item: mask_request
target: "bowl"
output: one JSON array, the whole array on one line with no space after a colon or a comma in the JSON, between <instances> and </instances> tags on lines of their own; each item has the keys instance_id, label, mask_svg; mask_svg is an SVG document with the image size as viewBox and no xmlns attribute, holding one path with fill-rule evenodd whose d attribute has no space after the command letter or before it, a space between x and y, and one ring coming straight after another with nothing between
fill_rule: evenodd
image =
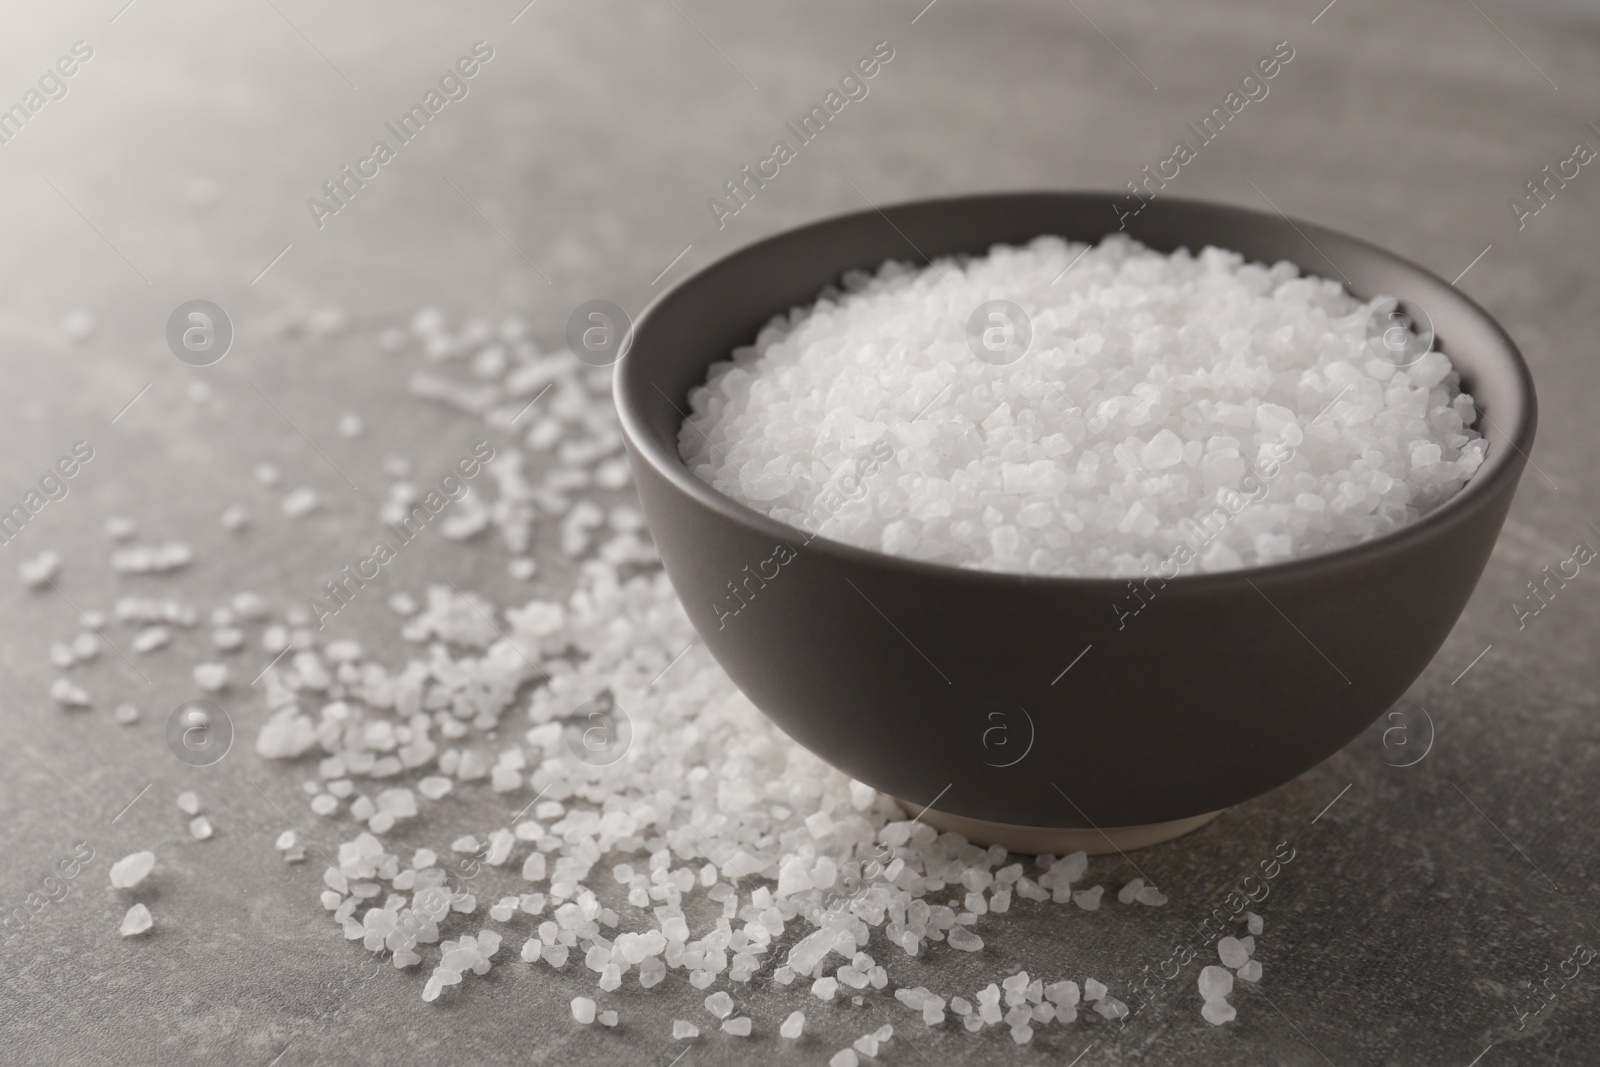
<instances>
[{"instance_id":1,"label":"bowl","mask_svg":"<svg viewBox=\"0 0 1600 1067\"><path fill-rule=\"evenodd\" d=\"M1435 656L1473 592L1504 521L1534 437L1537 407L1530 372L1509 337L1485 311L1436 275L1377 246L1306 222L1227 205L1163 198L1123 221L1132 237L1159 251L1217 245L1259 262L1291 261L1308 273L1342 279L1356 296L1393 295L1415 319L1424 313L1478 405L1490 446L1482 467L1455 496L1409 526L1338 551L1230 572L1179 576L1136 595L1148 605L1131 621L1128 579L994 573L916 561L806 535L717 492L688 471L676 446L690 390L775 315L809 303L847 270L1020 244L1045 233L1093 243L1118 229L1128 198L1112 193L1029 192L919 201L854 213L789 230L734 252L674 285L642 312L614 379L615 402L643 509L668 575L706 647L750 700L789 736L843 772L898 799L930 825L1022 852L1121 851L1175 837L1304 773L1339 750L1394 704Z\"/></svg>"}]
</instances>

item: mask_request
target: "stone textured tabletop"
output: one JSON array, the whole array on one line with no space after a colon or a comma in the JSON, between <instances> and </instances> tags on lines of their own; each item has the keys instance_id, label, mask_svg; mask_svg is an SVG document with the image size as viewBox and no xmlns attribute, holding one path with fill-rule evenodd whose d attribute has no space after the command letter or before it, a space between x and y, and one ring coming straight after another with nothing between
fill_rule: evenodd
<instances>
[{"instance_id":1,"label":"stone textured tabletop","mask_svg":"<svg viewBox=\"0 0 1600 1067\"><path fill-rule=\"evenodd\" d=\"M318 864L284 865L270 842L304 806L299 775L248 752L260 714L239 665L230 700L245 743L216 768L185 767L162 743L166 712L194 694L185 657L121 660L108 652L81 679L96 699L88 713L56 710L47 647L129 591L164 596L161 580L117 578L105 564L108 515L195 547L184 595L204 603L249 587L288 601L367 536L388 451L440 468L471 445L471 427L415 400L372 334L429 303L455 316L522 313L551 348L578 302L604 296L636 311L663 284L739 245L807 219L911 197L1016 188L1120 188L1154 165L1280 41L1294 58L1170 184L1169 193L1279 209L1379 242L1456 282L1503 322L1535 371L1542 409L1538 447L1495 555L1463 619L1402 707L1324 765L1175 843L1100 865L1110 886L1142 869L1171 896L1166 908L1109 913L1091 936L1049 907L1019 908L982 958L901 960L897 984L986 982L1002 968L1129 975L1169 955L1195 920L1284 842L1294 851L1266 901L1265 979L1226 1028L1203 1023L1192 992L1118 1027L1093 1017L1017 1048L1004 1031L927 1030L896 1004L876 1007L902 1031L884 1061L1266 1064L1600 1063L1600 981L1593 966L1557 979L1577 943L1599 940L1600 598L1584 572L1536 615L1518 617L1529 580L1599 540L1595 338L1600 332L1600 175L1573 161L1578 143L1600 148L1600 9L1450 0L1157 4L881 0L760 3L476 0L454 4L69 0L0 14L0 105L26 111L0 130L0 504L9 509L79 439L95 456L5 549L0 596L0 904L27 917L4 943L0 1061L19 1064L638 1063L820 1062L865 1027L863 1013L814 1006L808 1040L779 1041L784 992L758 978L746 997L758 1033L746 1042L713 1033L685 1051L668 1033L700 1000L676 984L633 993L621 1028L577 1028L566 1007L593 976L502 966L468 995L425 1006L414 974L362 972L316 901ZM895 50L869 90L734 216L706 206L879 40ZM333 212L306 205L480 40L492 51L458 98ZM250 471L265 460L331 501L315 521L228 535L216 515L235 499L265 507ZM174 360L163 334L172 309L199 296L225 307L237 331L228 358L202 371ZM145 846L163 850L153 937L123 941L108 866ZM507 566L500 548L437 544L398 562L397 585L449 579L491 589ZM27 901L79 841L95 852L63 899L36 910ZM46 547L68 559L56 592L29 590L9 575ZM183 788L201 791L217 836L190 842L172 799ZM339 621L345 636L375 638L382 608L367 604ZM331 306L350 324L328 336L285 328ZM540 539L541 581L558 586L567 568L555 538ZM126 698L144 709L137 727L114 725L111 705ZM359 442L332 432L347 409L367 419Z\"/></svg>"}]
</instances>

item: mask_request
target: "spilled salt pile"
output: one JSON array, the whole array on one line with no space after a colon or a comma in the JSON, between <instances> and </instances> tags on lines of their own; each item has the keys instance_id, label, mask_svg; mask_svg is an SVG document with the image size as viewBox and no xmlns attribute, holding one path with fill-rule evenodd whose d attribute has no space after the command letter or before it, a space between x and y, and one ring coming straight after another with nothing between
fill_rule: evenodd
<instances>
[{"instance_id":1,"label":"spilled salt pile","mask_svg":"<svg viewBox=\"0 0 1600 1067\"><path fill-rule=\"evenodd\" d=\"M125 597L104 624L114 644L160 621L173 638L147 654L198 687L218 655L201 620L242 632L221 654L241 683L222 692L241 736L225 759L265 759L281 771L270 798L290 822L232 828L296 866L308 910L324 913L328 935L353 956L407 976L405 995L431 1003L495 994L479 977L504 967L560 993L562 1020L596 1041L654 1018L661 1039L732 1045L780 1037L840 1064L894 1057L932 1028L1025 1044L1068 1028L1096 1032L1072 1038L1110 1042L1156 1001L1135 986L1148 938L1129 938L1097 979L1083 953L1059 951L1048 975L1016 969L1017 917L1048 915L1063 943L1102 944L1167 902L1161 889L1122 875L1109 895L1101 883L1123 869L1118 859L1011 855L934 829L793 743L757 711L704 650L664 574L631 494L604 373L491 329L448 330L428 316L413 331L431 359L471 361L471 387L414 380L414 392L461 408L494 446L470 490L489 520L473 534L475 556L532 553L538 532L553 565L539 570L526 593L493 576L471 588L471 558L441 537L440 585L408 592L387 574L351 610L368 610L361 644L350 638L343 612L320 628L307 601L242 592L210 605ZM139 851L111 867L111 885L131 892L151 874L156 854ZM212 829L199 796L186 792L177 801L196 839ZM264 509L263 528L290 537L296 518ZM410 495L408 466L393 463L390 500ZM135 904L124 931L149 930L149 909ZM592 709L600 699L611 717L594 745ZM106 670L104 655L61 666L62 671ZM197 870L219 853L213 845L186 853ZM188 583L184 570L145 580Z\"/></svg>"},{"instance_id":2,"label":"spilled salt pile","mask_svg":"<svg viewBox=\"0 0 1600 1067\"><path fill-rule=\"evenodd\" d=\"M1400 344L1368 340L1394 302L1354 300L1335 282L1301 274L1290 264L1262 265L1217 248L1161 255L1120 234L1092 247L1043 236L1024 247L997 246L985 257L940 260L924 269L897 262L848 274L812 306L779 316L690 393L691 412L680 434L680 453L697 476L723 493L812 535L926 561L1040 575L1113 575L1222 571L1330 551L1410 524L1456 492L1482 463L1488 443L1471 427L1477 411L1443 352L1394 356Z\"/></svg>"}]
</instances>

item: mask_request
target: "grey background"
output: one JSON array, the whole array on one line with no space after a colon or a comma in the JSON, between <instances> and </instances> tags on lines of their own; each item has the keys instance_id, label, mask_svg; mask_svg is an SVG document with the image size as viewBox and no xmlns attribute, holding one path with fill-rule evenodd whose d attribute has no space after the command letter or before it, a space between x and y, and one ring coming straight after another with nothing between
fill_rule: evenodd
<instances>
[{"instance_id":1,"label":"grey background","mask_svg":"<svg viewBox=\"0 0 1600 1067\"><path fill-rule=\"evenodd\" d=\"M1384 742L1385 721L1320 768L1178 843L1131 857L1173 897L1163 910L1110 910L1089 924L1072 909L1020 909L979 958L896 964L898 983L976 988L1004 969L1096 974L1115 984L1168 955L1207 907L1283 840L1298 850L1265 903L1264 982L1225 1029L1202 1023L1192 982L1118 1031L1097 1019L1046 1029L1023 1051L1004 1032L928 1031L898 1003L857 1010L803 998L812 1036L795 1046L774 1036L790 1005L761 978L742 997L758 1031L748 1042L708 1033L680 1062L816 1062L885 1019L901 1030L886 1062L1287 1063L1600 1063L1593 965L1519 1031L1513 1005L1596 929L1599 599L1586 572L1521 631L1511 607L1540 569L1599 541L1593 408L1598 175L1589 166L1519 233L1507 200L1580 140L1600 144L1600 28L1593 8L1467 3L1021 3L585 3L545 0L443 5L180 0L6 5L0 38L0 102L7 106L79 38L96 55L0 154L0 497L8 507L77 438L93 442L97 458L0 556L6 568L52 545L68 558L60 590L83 609L131 592L178 596L205 608L243 587L292 603L368 538L388 451L440 470L478 436L465 421L404 398L411 362L377 353L370 333L432 302L455 317L520 310L553 348L574 305L601 296L636 311L660 286L739 244L816 216L922 195L1023 187L1118 187L1155 162L1280 39L1297 57L1173 185L1171 193L1277 208L1378 241L1453 279L1504 322L1535 369L1542 411L1539 445L1498 550L1464 619L1409 697L1429 714ZM624 1025L610 1033L572 1025L566 1003L593 979L507 964L440 1005L421 1004L418 974L363 976L316 901L321 863L286 867L269 846L288 814L325 849L338 842L334 826L311 827L296 773L245 752L263 710L246 689L259 650L235 657L230 706L243 746L214 769L185 768L161 744L165 713L190 695L197 634L140 663L148 684L108 650L81 678L97 699L92 712L59 713L48 699L47 642L76 632L70 606L0 580L0 889L11 908L81 839L97 853L66 897L4 945L0 1061L16 1063L673 1062L672 1017L712 1022L680 982L625 993ZM471 88L319 232L304 203L479 38L496 51ZM704 203L882 38L896 57L826 133L719 233ZM135 517L145 538L186 538L199 555L181 583L113 577L101 524L112 513ZM393 588L506 586L500 548L432 544L397 562ZM202 295L230 310L238 334L229 357L211 369L179 364L161 340L172 307ZM117 856L148 846L163 857L150 899L159 924L148 940L122 942L106 869ZM291 527L249 476L263 459L325 494L328 511ZM195 787L219 830L210 842L189 842L172 796ZM374 642L393 628L374 600L340 615L343 634ZM351 316L345 336L313 339L291 327L326 305ZM243 538L221 532L215 516L237 500L257 516ZM58 323L81 308L99 324L87 343L65 342ZM369 434L351 443L332 431L340 411L362 411ZM564 565L548 539L536 588L559 589ZM1114 888L1134 872L1126 861L1097 861L1091 875ZM109 708L127 698L145 711L139 727L115 727ZM264 395L361 487L346 485ZM184 398L196 378L216 390L205 406Z\"/></svg>"}]
</instances>

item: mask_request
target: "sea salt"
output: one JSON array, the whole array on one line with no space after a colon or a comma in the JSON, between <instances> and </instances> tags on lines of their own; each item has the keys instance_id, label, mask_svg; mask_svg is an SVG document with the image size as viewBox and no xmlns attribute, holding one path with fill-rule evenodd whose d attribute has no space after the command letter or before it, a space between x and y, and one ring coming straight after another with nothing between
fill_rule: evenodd
<instances>
[{"instance_id":1,"label":"sea salt","mask_svg":"<svg viewBox=\"0 0 1600 1067\"><path fill-rule=\"evenodd\" d=\"M51 550L44 550L37 555L21 562L18 566L18 572L22 581L31 588L39 588L49 583L59 573L62 561L59 554Z\"/></svg>"},{"instance_id":2,"label":"sea salt","mask_svg":"<svg viewBox=\"0 0 1600 1067\"><path fill-rule=\"evenodd\" d=\"M270 664L247 689L257 754L289 770L280 789L310 802L333 855L305 880L309 906L328 918L331 934L415 974L410 994L429 1002L472 994L470 978L489 972L501 933L460 930L484 914L516 941L531 981L567 985L576 1021L617 1026L619 1014L594 1002L640 989L670 1004L700 997L729 1037L753 1036L752 1014L735 1014L736 999L779 997L761 1011L787 1040L801 1039L810 989L833 998L826 1045L841 1064L891 1054L892 1025L864 1034L838 1011L906 1011L906 1021L960 1035L1003 1026L1012 1040L1059 1048L1049 1030L1130 1021L1128 1006L1104 982L1005 970L1008 911L1046 912L1081 938L1108 939L1138 915L1095 916L1105 887L1087 886L1084 854L1027 861L932 830L888 798L798 748L756 710L700 646L650 544L636 505L601 488L626 484L605 378L565 354L542 355L527 341L496 341L492 322L452 330L435 323L422 347L476 377L469 390L423 390L500 430L546 385L535 416L555 429L538 464L518 465L528 450L509 445L474 487L509 558L531 558L534 524L545 521L579 558L538 576L530 594L492 576L478 589L437 587L385 594L392 608L361 643L320 633L301 603L274 612L263 597L245 592L203 610L180 602L124 597L114 613L127 626L247 628ZM602 768L575 759L566 737L576 708L602 694L626 711L634 727L626 759ZM309 843L288 829L273 842L288 863L304 859ZM1037 531L1054 521L1036 507L1018 521ZM679 1020L674 1038L699 1037L701 1027ZM1172 454L1164 439L1150 453L1152 464ZM1132 899L1152 904L1153 886L1140 886ZM939 988L902 986L914 974ZM504 358L478 356L503 343ZM1289 432L1274 410L1273 432ZM1012 469L1015 485L1035 476Z\"/></svg>"},{"instance_id":3,"label":"sea salt","mask_svg":"<svg viewBox=\"0 0 1600 1067\"><path fill-rule=\"evenodd\" d=\"M153 869L155 862L154 852L142 851L127 855L112 865L109 875L111 885L118 889L131 889L137 887Z\"/></svg>"},{"instance_id":4,"label":"sea salt","mask_svg":"<svg viewBox=\"0 0 1600 1067\"><path fill-rule=\"evenodd\" d=\"M1244 965L1249 959L1250 949L1241 939L1231 936L1226 936L1219 940L1217 944L1218 954L1222 963L1228 967L1236 970ZM1253 947L1253 939L1249 946Z\"/></svg>"},{"instance_id":5,"label":"sea salt","mask_svg":"<svg viewBox=\"0 0 1600 1067\"><path fill-rule=\"evenodd\" d=\"M1478 468L1488 447L1447 357L1435 350L1398 369L1368 344L1368 321L1393 301L1356 301L1334 282L1216 248L1163 255L1116 234L1094 248L1044 236L1023 247L996 246L987 256L940 260L924 269L892 261L872 273L853 271L809 308L776 318L691 391L679 449L694 473L721 492L813 535L932 562L1029 574L1122 576L1228 570L1330 551L1406 526L1452 496ZM1031 339L1025 353L997 367L968 336L969 317L986 302L1002 298L1023 309Z\"/></svg>"},{"instance_id":6,"label":"sea salt","mask_svg":"<svg viewBox=\"0 0 1600 1067\"><path fill-rule=\"evenodd\" d=\"M1223 998L1232 992L1234 981L1234 974L1225 968L1214 965L1208 965L1201 970L1198 980L1198 987L1203 999L1212 1000Z\"/></svg>"},{"instance_id":7,"label":"sea salt","mask_svg":"<svg viewBox=\"0 0 1600 1067\"><path fill-rule=\"evenodd\" d=\"M151 929L153 925L153 917L147 906L142 903L136 903L129 908L120 926L120 934L124 937L140 935Z\"/></svg>"}]
</instances>

